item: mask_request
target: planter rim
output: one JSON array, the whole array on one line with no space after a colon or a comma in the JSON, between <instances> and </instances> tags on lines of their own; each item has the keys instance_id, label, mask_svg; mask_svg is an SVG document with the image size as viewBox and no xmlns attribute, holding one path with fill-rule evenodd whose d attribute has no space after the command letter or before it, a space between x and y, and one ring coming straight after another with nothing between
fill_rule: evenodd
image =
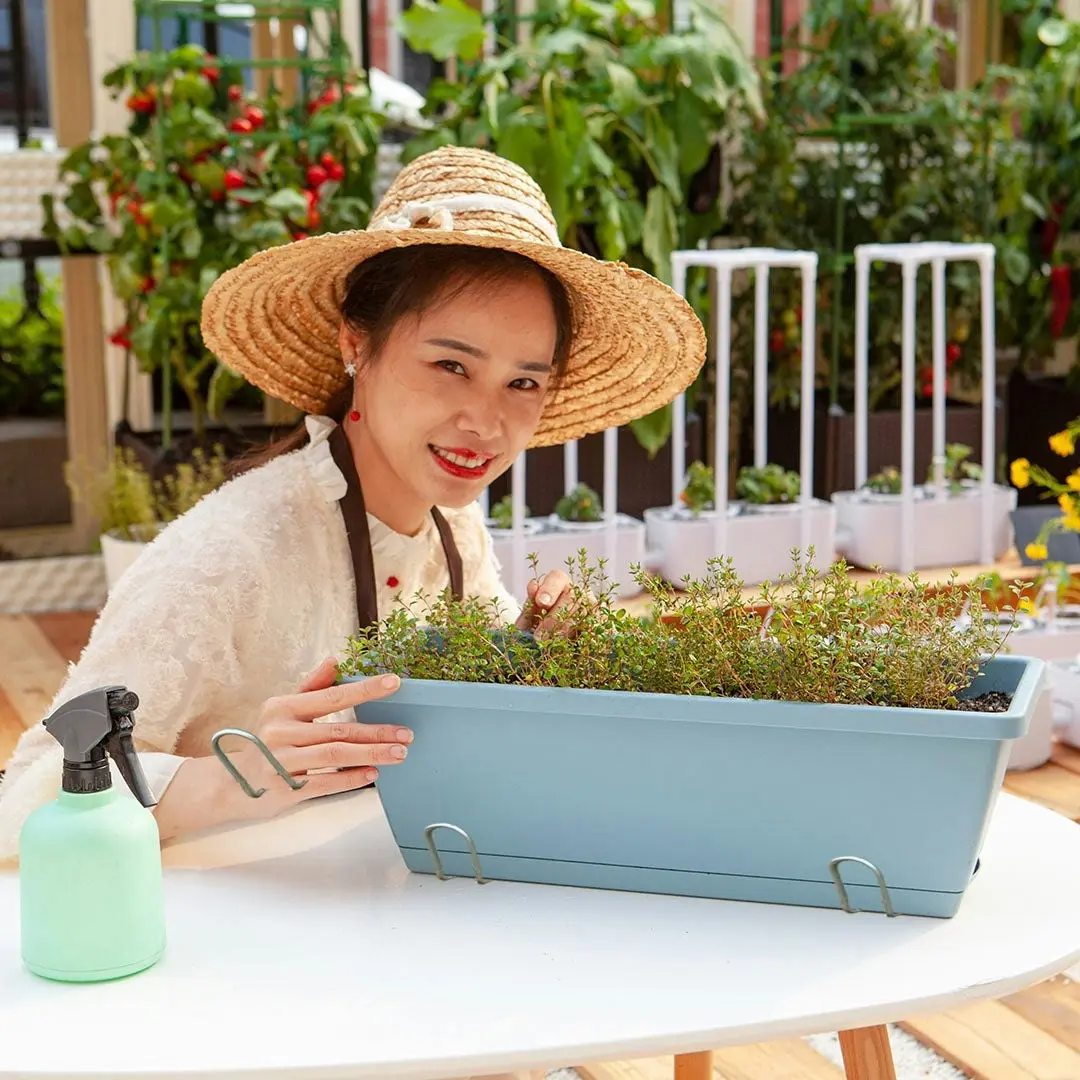
<instances>
[{"instance_id":1,"label":"planter rim","mask_svg":"<svg viewBox=\"0 0 1080 1080\"><path fill-rule=\"evenodd\" d=\"M103 532L101 536L117 543L146 545L165 529L165 523L159 522L152 525L145 526L145 530L149 534L149 539L139 539L133 540L125 536L119 534L120 529L113 529ZM140 526L139 529L144 528Z\"/></svg>"},{"instance_id":2,"label":"planter rim","mask_svg":"<svg viewBox=\"0 0 1080 1080\"><path fill-rule=\"evenodd\" d=\"M714 521L720 516L718 511L714 509L700 510L696 515L688 509L680 506L667 505L649 508L644 512L651 517L655 517L666 521L692 523L703 521ZM743 512L740 504L733 502L727 504L726 517L730 519L739 516Z\"/></svg>"},{"instance_id":3,"label":"planter rim","mask_svg":"<svg viewBox=\"0 0 1080 1080\"><path fill-rule=\"evenodd\" d=\"M549 532L602 532L610 525L607 520L596 522L571 522L565 521L554 514L535 519L544 523ZM621 512L616 512L610 524L617 529L640 524L639 520Z\"/></svg>"},{"instance_id":4,"label":"planter rim","mask_svg":"<svg viewBox=\"0 0 1080 1080\"><path fill-rule=\"evenodd\" d=\"M455 696L482 693L490 699L488 707L515 712L525 694L529 712L608 716L614 711L632 712L633 720L663 720L668 722L743 725L928 737L994 740L1019 737L1035 697L1041 690L1046 662L1038 658L1008 655L991 658L984 664L986 671L1017 672L1009 710L995 713L937 709L786 701L556 687L547 687L403 678L392 699L403 704L427 704L432 688L438 688L443 703L449 706ZM347 676L343 681L357 681L363 676Z\"/></svg>"},{"instance_id":5,"label":"planter rim","mask_svg":"<svg viewBox=\"0 0 1080 1080\"><path fill-rule=\"evenodd\" d=\"M835 491L829 498L834 502L855 502L863 504L878 504L894 505L902 502L903 494L867 492L863 489ZM913 486L913 502L937 502L936 494L923 484ZM969 499L982 493L983 487L980 483L970 489L955 493L949 493L944 501L951 499ZM1016 491L1011 486L994 483L988 488L992 492Z\"/></svg>"}]
</instances>

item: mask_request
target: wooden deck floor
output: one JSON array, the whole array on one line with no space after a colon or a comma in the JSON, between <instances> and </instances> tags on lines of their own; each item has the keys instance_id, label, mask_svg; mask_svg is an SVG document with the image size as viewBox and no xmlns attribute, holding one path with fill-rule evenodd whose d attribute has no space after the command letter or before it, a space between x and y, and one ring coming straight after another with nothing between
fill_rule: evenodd
<instances>
[{"instance_id":1,"label":"wooden deck floor","mask_svg":"<svg viewBox=\"0 0 1080 1080\"><path fill-rule=\"evenodd\" d=\"M975 1080L1080 1080L1080 985L1060 976L1002 1001L974 1004L949 1013L912 1019L899 1026ZM0 769L24 728L37 722L44 714L63 677L68 663L78 659L96 616L95 612L31 615L0 615ZM800 1039L720 1051L717 1056L716 1080L842 1080L842 1071ZM1058 744L1052 762L1035 771L1008 775L1004 786L1010 791L1080 821L1080 752ZM596 1066L581 1070L588 1080L670 1080L673 1071L670 1057Z\"/></svg>"}]
</instances>

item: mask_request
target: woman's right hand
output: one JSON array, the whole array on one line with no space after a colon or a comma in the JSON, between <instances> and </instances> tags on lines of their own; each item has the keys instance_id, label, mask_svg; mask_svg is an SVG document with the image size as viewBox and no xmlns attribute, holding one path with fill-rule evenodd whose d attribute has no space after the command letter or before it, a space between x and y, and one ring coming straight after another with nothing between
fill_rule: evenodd
<instances>
[{"instance_id":1,"label":"woman's right hand","mask_svg":"<svg viewBox=\"0 0 1080 1080\"><path fill-rule=\"evenodd\" d=\"M333 658L327 660L300 685L296 694L273 697L264 702L254 725L246 728L260 739L290 774L307 780L303 787L293 790L252 742L236 737L222 737L219 746L253 789L266 788L259 798L250 798L215 755L191 758L181 764L154 811L163 841L185 833L235 821L272 818L305 800L369 786L376 778L380 767L400 763L406 756L413 732L404 728L348 722L315 723L319 718L389 696L401 685L397 676L385 675L336 685L337 665ZM309 770L340 770L304 776Z\"/></svg>"}]
</instances>

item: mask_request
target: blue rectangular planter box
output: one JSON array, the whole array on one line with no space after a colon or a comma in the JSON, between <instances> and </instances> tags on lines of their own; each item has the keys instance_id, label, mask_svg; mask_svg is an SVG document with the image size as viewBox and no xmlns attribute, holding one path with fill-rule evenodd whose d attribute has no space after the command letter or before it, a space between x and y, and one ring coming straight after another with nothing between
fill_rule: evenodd
<instances>
[{"instance_id":1,"label":"blue rectangular planter box","mask_svg":"<svg viewBox=\"0 0 1080 1080\"><path fill-rule=\"evenodd\" d=\"M839 873L852 910L888 911L877 878L865 863L835 859L865 859L881 872L894 913L942 917L955 914L974 871L1013 740L1025 734L1040 689L1042 660L1001 655L988 661L970 694L996 690L1014 694L1009 712L996 714L409 680L392 697L357 710L363 723L407 725L416 735L405 763L381 770L377 789L407 868L423 875L439 872L429 846L429 825L454 826L473 840L483 878L822 907L842 907ZM445 826L431 832L445 875L474 877L474 864L466 837Z\"/></svg>"}]
</instances>

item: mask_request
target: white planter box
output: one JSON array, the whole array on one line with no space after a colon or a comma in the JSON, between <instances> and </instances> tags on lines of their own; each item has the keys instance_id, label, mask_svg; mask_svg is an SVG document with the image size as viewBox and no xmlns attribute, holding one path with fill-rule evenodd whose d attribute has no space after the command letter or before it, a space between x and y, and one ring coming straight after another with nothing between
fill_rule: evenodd
<instances>
[{"instance_id":1,"label":"white planter box","mask_svg":"<svg viewBox=\"0 0 1080 1080\"><path fill-rule=\"evenodd\" d=\"M146 541L134 541L108 534L101 534L100 543L105 569L107 588L111 591L127 568L134 563L152 537L148 536Z\"/></svg>"},{"instance_id":2,"label":"white planter box","mask_svg":"<svg viewBox=\"0 0 1080 1080\"><path fill-rule=\"evenodd\" d=\"M638 519L622 514L616 516L612 527L614 534L613 556L608 556L608 526L604 524L555 523L554 519L533 519L540 527L531 525L521 540L519 554L515 555L515 539L511 531L492 530L494 553L502 568L503 579L508 589L524 602L526 585L532 574L529 562L531 556L536 555L539 572L566 568L568 561L577 562L581 548L587 549L590 564L595 566L601 558L606 560L604 571L608 582L617 586L616 595L620 597L634 596L642 592L630 571L634 565L646 565L645 524Z\"/></svg>"},{"instance_id":3,"label":"white planter box","mask_svg":"<svg viewBox=\"0 0 1080 1080\"><path fill-rule=\"evenodd\" d=\"M941 499L934 497L916 498L914 502L914 569L975 565L982 562L982 491L974 489L962 494ZM837 551L854 565L865 568L880 567L887 571L908 572L901 562L903 507L899 496L867 496L858 492L837 492L831 497L837 512ZM995 485L990 492L992 528L991 543L992 557L999 560L1012 546L1011 513L1016 504L1016 492L1014 488Z\"/></svg>"},{"instance_id":4,"label":"white planter box","mask_svg":"<svg viewBox=\"0 0 1080 1080\"><path fill-rule=\"evenodd\" d=\"M836 510L829 502L814 499L805 507L753 509L745 508L727 518L724 551L717 550L715 514L707 513L695 519L669 507L648 509L644 514L649 544L657 570L664 579L677 586L685 578L701 578L707 573L707 560L722 555L730 557L737 572L746 585L757 585L769 580L774 581L792 569L792 550L814 548L814 566L824 571L835 559ZM808 517L808 540L804 544L803 513Z\"/></svg>"}]
</instances>

